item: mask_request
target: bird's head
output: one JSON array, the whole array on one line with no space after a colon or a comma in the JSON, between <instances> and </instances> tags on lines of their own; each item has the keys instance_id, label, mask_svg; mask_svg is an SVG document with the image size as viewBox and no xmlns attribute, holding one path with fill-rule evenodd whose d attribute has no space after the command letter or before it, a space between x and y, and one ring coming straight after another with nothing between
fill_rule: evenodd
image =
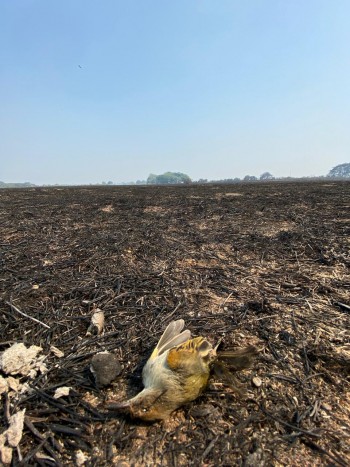
<instances>
[{"instance_id":1,"label":"bird's head","mask_svg":"<svg viewBox=\"0 0 350 467\"><path fill-rule=\"evenodd\" d=\"M163 390L151 388L146 388L133 398L123 402L111 401L107 401L106 405L108 409L129 414L131 417L141 419L145 421L152 421L161 420L168 417L173 408L168 406L165 400L161 397L164 393Z\"/></svg>"}]
</instances>

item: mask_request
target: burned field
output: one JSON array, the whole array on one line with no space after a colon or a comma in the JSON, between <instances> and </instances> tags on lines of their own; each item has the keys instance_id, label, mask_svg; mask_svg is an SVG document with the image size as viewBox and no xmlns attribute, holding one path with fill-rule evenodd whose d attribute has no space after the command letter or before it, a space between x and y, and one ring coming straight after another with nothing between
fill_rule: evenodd
<instances>
[{"instance_id":1,"label":"burned field","mask_svg":"<svg viewBox=\"0 0 350 467\"><path fill-rule=\"evenodd\" d=\"M175 465L350 465L350 273L350 182L318 182L314 183L279 183L220 186L42 188L0 191L1 252L0 307L0 353L17 343L41 347L42 367L28 375L0 373L3 379L0 414L2 432L8 427L11 416L25 409L23 436L17 447L10 448L13 465ZM147 424L106 410L103 402L108 399L122 400L137 393L142 386L141 369L169 320L183 318L194 336L202 335L226 349L254 344L260 351L252 368L237 375L246 394L241 396L214 377L208 389L199 399L177 411L166 422ZM92 357L104 350L114 352L121 365L121 372L109 386L98 389L89 369ZM86 335L93 312L98 308L104 312L105 326L102 335ZM69 394L56 399L54 395L58 387L70 387Z\"/></svg>"}]
</instances>

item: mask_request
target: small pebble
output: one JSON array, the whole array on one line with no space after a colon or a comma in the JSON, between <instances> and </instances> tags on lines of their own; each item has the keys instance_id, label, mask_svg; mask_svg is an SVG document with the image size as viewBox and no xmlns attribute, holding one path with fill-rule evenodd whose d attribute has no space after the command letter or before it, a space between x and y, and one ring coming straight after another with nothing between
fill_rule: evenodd
<instances>
[{"instance_id":1,"label":"small pebble","mask_svg":"<svg viewBox=\"0 0 350 467\"><path fill-rule=\"evenodd\" d=\"M257 387L260 387L262 384L262 380L258 377L254 377L252 380L253 385Z\"/></svg>"}]
</instances>

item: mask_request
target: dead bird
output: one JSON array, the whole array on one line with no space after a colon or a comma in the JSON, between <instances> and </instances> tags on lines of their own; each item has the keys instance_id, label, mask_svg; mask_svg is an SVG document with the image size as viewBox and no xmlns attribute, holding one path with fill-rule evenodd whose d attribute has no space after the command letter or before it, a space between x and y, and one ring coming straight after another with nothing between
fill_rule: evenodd
<instances>
[{"instance_id":1,"label":"dead bird","mask_svg":"<svg viewBox=\"0 0 350 467\"><path fill-rule=\"evenodd\" d=\"M167 419L171 413L179 407L196 399L207 386L210 375L213 372L237 389L237 383L230 370L237 371L249 367L253 358L257 354L257 350L252 346L242 349L221 352L212 346L209 341L202 337L191 338L191 331L183 330L185 322L181 319L172 322L168 325L142 371L142 377L144 388L138 395L124 402L107 401L107 408L113 410L126 411L133 417L148 421Z\"/></svg>"}]
</instances>

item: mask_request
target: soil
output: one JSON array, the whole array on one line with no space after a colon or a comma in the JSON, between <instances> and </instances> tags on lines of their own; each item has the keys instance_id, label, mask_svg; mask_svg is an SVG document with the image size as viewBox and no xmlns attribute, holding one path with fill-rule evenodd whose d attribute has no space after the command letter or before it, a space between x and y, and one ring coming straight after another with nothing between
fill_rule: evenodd
<instances>
[{"instance_id":1,"label":"soil","mask_svg":"<svg viewBox=\"0 0 350 467\"><path fill-rule=\"evenodd\" d=\"M31 378L22 376L19 382L29 384L28 391L3 393L0 411L0 426L7 427L10 415L26 408L24 432L18 449L14 449L12 465L167 466L350 465L350 182L323 182L300 183L254 183L227 185L104 187L68 187L5 189L0 190L1 255L0 302L0 352L18 342L42 347L47 371ZM194 402L178 410L165 422L147 424L105 409L106 399L124 400L142 389L141 370L165 327L171 320L183 318L194 336L202 335L225 350L254 344L259 350L259 355L251 368L236 375L246 395L241 396L232 388L213 378L206 392ZM89 369L92 357L99 351L114 352L123 370L108 387L98 388ZM105 326L102 335L87 334L93 312L98 308L105 313ZM55 389L64 386L71 387L69 395L54 399ZM52 351L52 345L65 354Z\"/></svg>"}]
</instances>

